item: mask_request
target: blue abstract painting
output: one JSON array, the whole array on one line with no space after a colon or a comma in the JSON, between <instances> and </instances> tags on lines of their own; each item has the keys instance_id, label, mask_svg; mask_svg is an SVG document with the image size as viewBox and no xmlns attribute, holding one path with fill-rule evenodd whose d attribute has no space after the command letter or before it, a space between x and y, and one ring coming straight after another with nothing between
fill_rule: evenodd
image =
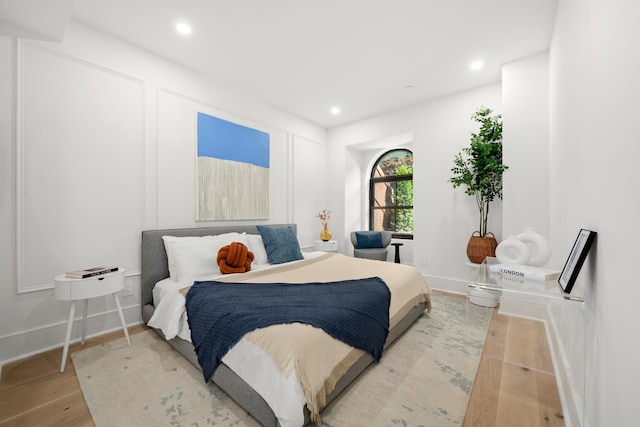
<instances>
[{"instance_id":1,"label":"blue abstract painting","mask_svg":"<svg viewBox=\"0 0 640 427\"><path fill-rule=\"evenodd\" d=\"M237 124L199 112L197 116L197 194L196 221L224 220L269 219L269 175L270 153L270 135L265 132Z\"/></svg>"}]
</instances>

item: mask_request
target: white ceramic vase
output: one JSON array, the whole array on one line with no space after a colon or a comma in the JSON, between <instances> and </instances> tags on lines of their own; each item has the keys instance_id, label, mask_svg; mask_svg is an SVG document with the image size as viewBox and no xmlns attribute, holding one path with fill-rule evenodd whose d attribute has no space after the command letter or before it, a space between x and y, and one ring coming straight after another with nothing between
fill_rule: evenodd
<instances>
[{"instance_id":1,"label":"white ceramic vase","mask_svg":"<svg viewBox=\"0 0 640 427\"><path fill-rule=\"evenodd\" d=\"M496 249L496 257L501 264L516 264L527 265L530 261L530 250L526 243L514 236L510 236L501 242Z\"/></svg>"},{"instance_id":2,"label":"white ceramic vase","mask_svg":"<svg viewBox=\"0 0 640 427\"><path fill-rule=\"evenodd\" d=\"M551 254L550 244L546 238L539 234L531 227L526 227L524 232L520 233L517 237L521 242L525 243L528 247L530 255L528 261L528 265L540 267L544 265L549 261Z\"/></svg>"}]
</instances>

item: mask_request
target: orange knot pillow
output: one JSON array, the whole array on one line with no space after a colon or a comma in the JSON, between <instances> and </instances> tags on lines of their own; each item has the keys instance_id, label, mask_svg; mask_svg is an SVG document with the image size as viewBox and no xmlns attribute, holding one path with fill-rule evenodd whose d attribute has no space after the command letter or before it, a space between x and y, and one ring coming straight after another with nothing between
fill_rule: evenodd
<instances>
[{"instance_id":1,"label":"orange knot pillow","mask_svg":"<svg viewBox=\"0 0 640 427\"><path fill-rule=\"evenodd\" d=\"M230 244L222 247L218 252L217 259L217 263L220 269L221 273L225 274L236 273L243 273L251 270L251 264L254 258L254 254L248 250L247 246L239 242L233 242Z\"/></svg>"}]
</instances>

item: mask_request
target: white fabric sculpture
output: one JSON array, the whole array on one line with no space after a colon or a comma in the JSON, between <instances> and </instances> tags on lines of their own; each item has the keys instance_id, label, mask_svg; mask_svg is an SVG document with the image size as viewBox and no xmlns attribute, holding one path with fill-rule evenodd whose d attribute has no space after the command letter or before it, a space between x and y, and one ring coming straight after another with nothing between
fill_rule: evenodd
<instances>
[{"instance_id":1,"label":"white fabric sculpture","mask_svg":"<svg viewBox=\"0 0 640 427\"><path fill-rule=\"evenodd\" d=\"M528 246L521 240L514 236L510 236L501 242L496 249L496 257L501 264L514 264L527 265L530 258L530 252Z\"/></svg>"},{"instance_id":2,"label":"white fabric sculpture","mask_svg":"<svg viewBox=\"0 0 640 427\"><path fill-rule=\"evenodd\" d=\"M521 233L517 236L519 240L525 243L529 247L530 253L530 257L528 263L528 265L540 267L544 265L549 261L551 254L550 244L546 238L539 234L531 227L526 227L524 232Z\"/></svg>"},{"instance_id":3,"label":"white fabric sculpture","mask_svg":"<svg viewBox=\"0 0 640 427\"><path fill-rule=\"evenodd\" d=\"M499 244L496 249L496 257L501 264L514 264L527 265L539 267L544 265L549 261L551 254L550 246L548 240L544 237L536 232L532 227L526 227L525 231L515 236L510 236Z\"/></svg>"}]
</instances>

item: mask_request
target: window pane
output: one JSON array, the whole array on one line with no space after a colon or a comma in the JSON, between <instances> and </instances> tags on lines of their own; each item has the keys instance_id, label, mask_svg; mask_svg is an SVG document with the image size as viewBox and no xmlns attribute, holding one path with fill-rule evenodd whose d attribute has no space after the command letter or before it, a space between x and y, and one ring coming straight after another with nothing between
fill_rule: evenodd
<instances>
[{"instance_id":1,"label":"window pane","mask_svg":"<svg viewBox=\"0 0 640 427\"><path fill-rule=\"evenodd\" d=\"M412 234L414 230L413 223L413 209L397 209L396 224L396 232L403 233L408 233Z\"/></svg>"},{"instance_id":2,"label":"window pane","mask_svg":"<svg viewBox=\"0 0 640 427\"><path fill-rule=\"evenodd\" d=\"M382 207L391 206L395 205L395 183L387 182L382 182L373 184L374 198L374 207Z\"/></svg>"},{"instance_id":3,"label":"window pane","mask_svg":"<svg viewBox=\"0 0 640 427\"><path fill-rule=\"evenodd\" d=\"M397 181L395 184L395 201L396 205L400 207L405 206L403 207L413 206L413 180L407 180L405 181Z\"/></svg>"},{"instance_id":4,"label":"window pane","mask_svg":"<svg viewBox=\"0 0 640 427\"><path fill-rule=\"evenodd\" d=\"M387 207L391 206L406 207L411 207L413 204L413 181L408 180L406 181L384 182L373 183L373 187L374 207Z\"/></svg>"},{"instance_id":5,"label":"window pane","mask_svg":"<svg viewBox=\"0 0 640 427\"><path fill-rule=\"evenodd\" d=\"M388 176L404 175L413 173L413 153L407 150L393 150L383 155L376 163L372 172L372 178Z\"/></svg>"},{"instance_id":6,"label":"window pane","mask_svg":"<svg viewBox=\"0 0 640 427\"><path fill-rule=\"evenodd\" d=\"M413 234L413 209L399 209L389 208L387 209L375 209L373 212L373 229L378 231L385 230L401 233L406 233Z\"/></svg>"},{"instance_id":7,"label":"window pane","mask_svg":"<svg viewBox=\"0 0 640 427\"><path fill-rule=\"evenodd\" d=\"M375 209L374 212L373 230L379 231L386 230L393 230L391 227L391 220L392 214L390 209Z\"/></svg>"}]
</instances>

